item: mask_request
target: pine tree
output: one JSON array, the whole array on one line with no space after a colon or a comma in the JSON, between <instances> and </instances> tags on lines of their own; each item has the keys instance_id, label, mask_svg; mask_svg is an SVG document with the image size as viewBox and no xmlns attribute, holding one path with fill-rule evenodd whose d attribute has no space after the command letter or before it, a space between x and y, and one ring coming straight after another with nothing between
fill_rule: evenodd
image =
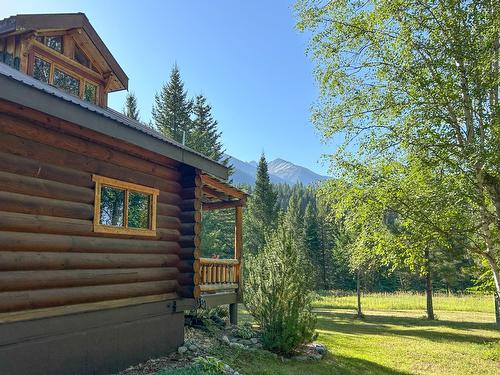
<instances>
[{"instance_id":1,"label":"pine tree","mask_svg":"<svg viewBox=\"0 0 500 375\"><path fill-rule=\"evenodd\" d=\"M304 239L305 243L311 263L315 269L316 283L319 288L327 289L327 260L325 256L326 252L325 247L322 247L320 242L319 233L317 213L315 208L311 202L309 202L306 207L304 218Z\"/></svg>"},{"instance_id":2,"label":"pine tree","mask_svg":"<svg viewBox=\"0 0 500 375\"><path fill-rule=\"evenodd\" d=\"M188 99L186 90L184 90L184 84L181 78L177 64L172 69L169 82L163 85L161 91L155 95L155 102L153 106L152 114L154 125L160 132L178 142L182 144L184 137L186 140L186 144L189 145L189 141L192 129L192 121L190 117L192 108L192 101Z\"/></svg>"},{"instance_id":3,"label":"pine tree","mask_svg":"<svg viewBox=\"0 0 500 375\"><path fill-rule=\"evenodd\" d=\"M277 203L277 194L274 190L273 186L270 181L266 159L264 154L262 154L258 166L255 186L248 204L247 213L245 217L246 224L246 228L244 232L245 236L245 247L247 252L258 253L263 247L265 243L265 238L266 234L275 228L278 219L279 209Z\"/></svg>"},{"instance_id":4,"label":"pine tree","mask_svg":"<svg viewBox=\"0 0 500 375\"><path fill-rule=\"evenodd\" d=\"M139 112L137 104L137 99L134 93L132 92L131 92L127 94L126 99L125 106L123 110L123 114L134 120L139 121L140 121Z\"/></svg>"},{"instance_id":5,"label":"pine tree","mask_svg":"<svg viewBox=\"0 0 500 375\"><path fill-rule=\"evenodd\" d=\"M213 160L221 162L226 161L226 164L228 159L224 154L225 151L221 139L221 133L218 129L218 122L212 117L212 107L208 104L205 96L200 94L194 99L193 112L194 117L192 125L192 133L190 139L190 147L207 156Z\"/></svg>"}]
</instances>

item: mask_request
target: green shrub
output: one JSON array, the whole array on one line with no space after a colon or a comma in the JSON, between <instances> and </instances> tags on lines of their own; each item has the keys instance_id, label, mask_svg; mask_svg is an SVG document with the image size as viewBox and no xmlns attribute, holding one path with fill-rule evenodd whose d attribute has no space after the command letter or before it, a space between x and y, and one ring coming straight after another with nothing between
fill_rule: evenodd
<instances>
[{"instance_id":1,"label":"green shrub","mask_svg":"<svg viewBox=\"0 0 500 375\"><path fill-rule=\"evenodd\" d=\"M247 322L237 327L236 336L241 338L244 339L249 339L253 337L254 335L254 331L253 331L251 323Z\"/></svg>"},{"instance_id":2,"label":"green shrub","mask_svg":"<svg viewBox=\"0 0 500 375\"><path fill-rule=\"evenodd\" d=\"M214 357L208 356L206 357L198 357L194 359L195 366L199 367L203 370L205 374L213 375L224 374L224 369L225 363L220 360Z\"/></svg>"},{"instance_id":3,"label":"green shrub","mask_svg":"<svg viewBox=\"0 0 500 375\"><path fill-rule=\"evenodd\" d=\"M245 287L245 305L256 321L260 324L262 331L262 341L264 348L277 352L286 354L291 352L302 344L313 339L316 322L316 318L312 311L312 283L310 268L304 248L300 245L301 241L296 239L290 226L286 221L282 221L274 232L268 237L267 244L261 252L247 260Z\"/></svg>"}]
</instances>

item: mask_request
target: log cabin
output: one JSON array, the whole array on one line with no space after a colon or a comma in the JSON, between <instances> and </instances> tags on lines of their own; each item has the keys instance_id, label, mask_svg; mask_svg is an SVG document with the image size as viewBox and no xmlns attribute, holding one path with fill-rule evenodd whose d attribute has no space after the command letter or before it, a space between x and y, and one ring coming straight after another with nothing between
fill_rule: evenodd
<instances>
[{"instance_id":1,"label":"log cabin","mask_svg":"<svg viewBox=\"0 0 500 375\"><path fill-rule=\"evenodd\" d=\"M236 304L241 301L242 215L247 194L227 183L228 168L107 107L107 94L127 88L129 79L83 13L61 14L17 15L0 21L0 374L106 374L175 350L184 341L184 312L201 304L209 306L229 304L232 322L237 320ZM235 217L234 259L204 259L200 257L200 223L203 210L233 209Z\"/></svg>"}]
</instances>

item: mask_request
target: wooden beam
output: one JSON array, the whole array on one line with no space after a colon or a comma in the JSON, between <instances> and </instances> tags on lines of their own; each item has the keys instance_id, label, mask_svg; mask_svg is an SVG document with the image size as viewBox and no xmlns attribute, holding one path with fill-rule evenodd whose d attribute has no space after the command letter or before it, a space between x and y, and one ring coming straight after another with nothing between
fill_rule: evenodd
<instances>
[{"instance_id":1,"label":"wooden beam","mask_svg":"<svg viewBox=\"0 0 500 375\"><path fill-rule=\"evenodd\" d=\"M207 203L203 203L202 205L202 209L206 211L210 210L221 209L225 209L239 207L243 207L245 204L245 199L240 199L242 200L233 201L219 202Z\"/></svg>"},{"instance_id":2,"label":"wooden beam","mask_svg":"<svg viewBox=\"0 0 500 375\"><path fill-rule=\"evenodd\" d=\"M225 290L238 289L238 284L236 283L223 283L219 284L204 284L200 285L200 288L201 292L213 292Z\"/></svg>"},{"instance_id":3,"label":"wooden beam","mask_svg":"<svg viewBox=\"0 0 500 375\"><path fill-rule=\"evenodd\" d=\"M235 237L234 252L235 250L234 258L238 261L239 265L237 268L238 292L238 296L241 302L243 295L243 283L242 281L243 277L242 273L243 267L242 262L243 240L243 207L235 207Z\"/></svg>"},{"instance_id":4,"label":"wooden beam","mask_svg":"<svg viewBox=\"0 0 500 375\"><path fill-rule=\"evenodd\" d=\"M238 189L220 181L212 177L202 173L201 177L203 184L216 189L232 197L241 199L246 197L247 195L246 193Z\"/></svg>"},{"instance_id":5,"label":"wooden beam","mask_svg":"<svg viewBox=\"0 0 500 375\"><path fill-rule=\"evenodd\" d=\"M204 185L202 188L202 190L204 194L212 197L218 199L225 201L229 199L230 199L227 195L212 188L208 186Z\"/></svg>"}]
</instances>

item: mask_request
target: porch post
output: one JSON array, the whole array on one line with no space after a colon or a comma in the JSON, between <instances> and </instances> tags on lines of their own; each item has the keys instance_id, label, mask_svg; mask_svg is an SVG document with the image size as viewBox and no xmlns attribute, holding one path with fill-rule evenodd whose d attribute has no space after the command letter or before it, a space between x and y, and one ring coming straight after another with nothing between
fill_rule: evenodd
<instances>
[{"instance_id":1,"label":"porch post","mask_svg":"<svg viewBox=\"0 0 500 375\"><path fill-rule=\"evenodd\" d=\"M243 209L240 205L235 208L235 234L234 253L234 257L238 262L237 274L238 286L237 292L238 296L238 302L242 302L243 293L242 284L243 279L242 272L243 269L242 264L242 242L243 244L242 229ZM237 324L238 318L238 303L234 304L230 304L229 308L230 310L230 324Z\"/></svg>"}]
</instances>

